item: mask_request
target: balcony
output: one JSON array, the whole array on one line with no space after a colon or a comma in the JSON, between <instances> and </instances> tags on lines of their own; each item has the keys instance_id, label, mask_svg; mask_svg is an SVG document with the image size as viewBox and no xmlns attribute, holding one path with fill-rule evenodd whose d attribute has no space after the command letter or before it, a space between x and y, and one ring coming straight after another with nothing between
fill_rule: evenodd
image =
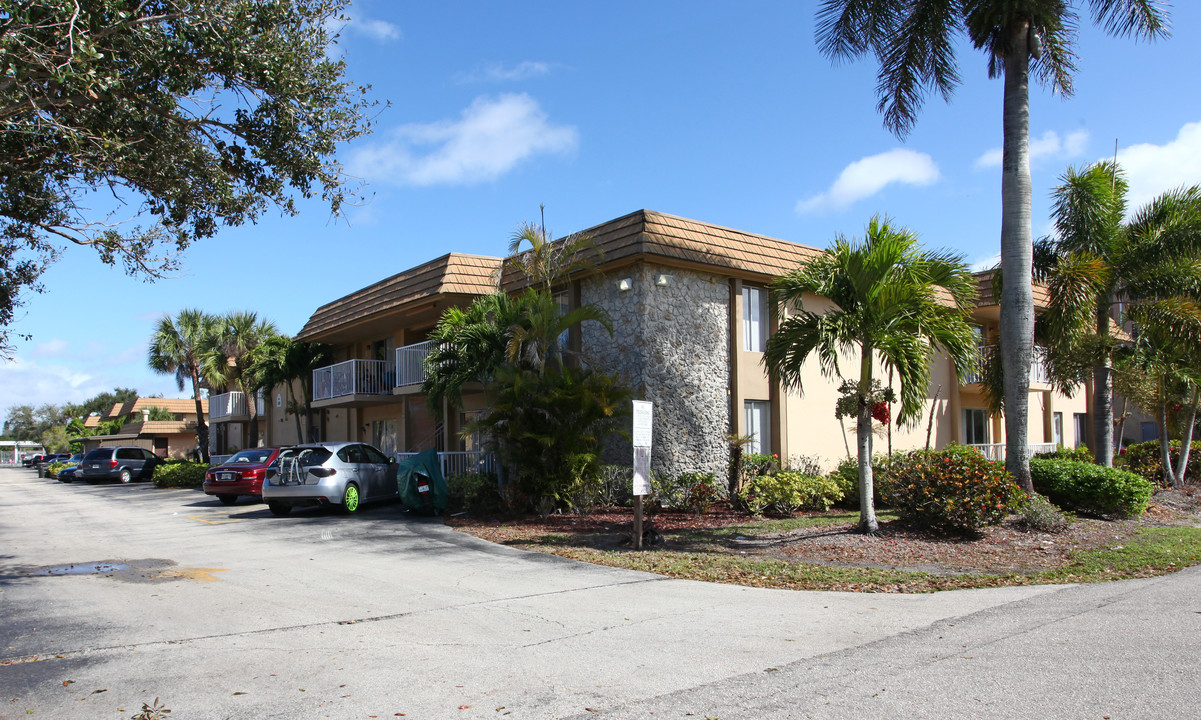
<instances>
[{"instance_id":1,"label":"balcony","mask_svg":"<svg viewBox=\"0 0 1201 720\"><path fill-rule=\"evenodd\" d=\"M421 385L426 378L425 361L430 349L430 342L427 341L395 349L396 388L401 389Z\"/></svg>"},{"instance_id":2,"label":"balcony","mask_svg":"<svg viewBox=\"0 0 1201 720\"><path fill-rule=\"evenodd\" d=\"M313 390L314 404L320 407L339 405L353 406L388 400L391 396L396 373L395 363L387 361L355 359L317 369L313 373Z\"/></svg>"},{"instance_id":3,"label":"balcony","mask_svg":"<svg viewBox=\"0 0 1201 720\"><path fill-rule=\"evenodd\" d=\"M1050 379L1046 364L1046 349L1040 346L1035 346L1030 371L1030 383L1050 384ZM983 375L981 370L961 373L960 378L960 385L969 385L981 383ZM980 349L981 363L987 354L995 353L998 346L990 345Z\"/></svg>"},{"instance_id":4,"label":"balcony","mask_svg":"<svg viewBox=\"0 0 1201 720\"><path fill-rule=\"evenodd\" d=\"M231 392L209 397L208 401L209 417L212 422L224 422L238 420L249 420L249 413L245 395L241 392ZM262 408L257 408L260 413Z\"/></svg>"}]
</instances>

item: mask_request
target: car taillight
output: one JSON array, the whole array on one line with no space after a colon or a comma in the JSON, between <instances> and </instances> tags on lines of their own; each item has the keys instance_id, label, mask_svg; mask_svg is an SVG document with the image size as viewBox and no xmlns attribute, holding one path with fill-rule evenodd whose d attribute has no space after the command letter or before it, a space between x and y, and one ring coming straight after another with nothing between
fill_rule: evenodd
<instances>
[{"instance_id":1,"label":"car taillight","mask_svg":"<svg viewBox=\"0 0 1201 720\"><path fill-rule=\"evenodd\" d=\"M114 458L109 461L110 470L112 468L113 468L117 467L118 463L118 461Z\"/></svg>"},{"instance_id":2,"label":"car taillight","mask_svg":"<svg viewBox=\"0 0 1201 720\"><path fill-rule=\"evenodd\" d=\"M241 479L258 480L263 479L264 473L264 469L256 469L254 470L248 470L241 473Z\"/></svg>"}]
</instances>

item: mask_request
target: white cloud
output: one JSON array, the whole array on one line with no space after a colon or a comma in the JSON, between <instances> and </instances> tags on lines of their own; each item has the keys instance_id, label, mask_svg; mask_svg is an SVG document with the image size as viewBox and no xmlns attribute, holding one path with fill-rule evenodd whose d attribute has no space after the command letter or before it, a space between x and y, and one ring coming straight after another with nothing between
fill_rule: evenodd
<instances>
[{"instance_id":1,"label":"white cloud","mask_svg":"<svg viewBox=\"0 0 1201 720\"><path fill-rule=\"evenodd\" d=\"M419 186L446 184L471 184L494 180L527 159L540 154L562 154L574 151L578 144L578 132L573 126L551 124L538 103L526 94L505 94L496 98L480 97L463 111L459 120L403 125L392 131L390 141L358 151L352 157L348 165L352 173L372 180Z\"/></svg>"},{"instance_id":2,"label":"white cloud","mask_svg":"<svg viewBox=\"0 0 1201 720\"><path fill-rule=\"evenodd\" d=\"M1180 187L1201 184L1201 122L1184 124L1175 139L1163 145L1156 145L1148 143L1138 144L1119 150L1117 158L1119 165L1125 170L1129 184L1128 207L1132 212L1164 192Z\"/></svg>"},{"instance_id":3,"label":"white cloud","mask_svg":"<svg viewBox=\"0 0 1201 720\"><path fill-rule=\"evenodd\" d=\"M385 42L400 39L403 35L398 25L384 21L360 16L356 17L352 16L343 28L353 33L370 38L379 42Z\"/></svg>"},{"instance_id":4,"label":"white cloud","mask_svg":"<svg viewBox=\"0 0 1201 720\"><path fill-rule=\"evenodd\" d=\"M970 265L971 271L978 272L992 269L998 266L1000 262L1001 256L999 252L978 259Z\"/></svg>"},{"instance_id":5,"label":"white cloud","mask_svg":"<svg viewBox=\"0 0 1201 720\"><path fill-rule=\"evenodd\" d=\"M545 62L525 61L511 67L507 67L499 63L491 63L477 68L469 73L464 73L456 76L456 82L461 84L484 81L497 82L513 82L541 76L548 74L551 69L551 64Z\"/></svg>"},{"instance_id":6,"label":"white cloud","mask_svg":"<svg viewBox=\"0 0 1201 720\"><path fill-rule=\"evenodd\" d=\"M1080 156L1084 153L1089 137L1088 130L1078 130L1070 133L1061 140L1060 135L1054 131L1046 131L1042 136L1029 139L1029 157L1032 164L1046 158L1062 160ZM977 158L974 164L975 169L999 167L1003 160L1003 149L994 148L987 151Z\"/></svg>"},{"instance_id":7,"label":"white cloud","mask_svg":"<svg viewBox=\"0 0 1201 720\"><path fill-rule=\"evenodd\" d=\"M848 165L828 190L815 196L798 202L796 208L797 212L802 214L844 208L860 200L874 195L890 184L897 183L922 186L934 183L940 176L937 166L929 155L905 149L897 149L861 159Z\"/></svg>"},{"instance_id":8,"label":"white cloud","mask_svg":"<svg viewBox=\"0 0 1201 720\"><path fill-rule=\"evenodd\" d=\"M44 343L39 343L30 354L31 357L39 358L60 356L67 349L69 345L68 341L56 338Z\"/></svg>"}]
</instances>

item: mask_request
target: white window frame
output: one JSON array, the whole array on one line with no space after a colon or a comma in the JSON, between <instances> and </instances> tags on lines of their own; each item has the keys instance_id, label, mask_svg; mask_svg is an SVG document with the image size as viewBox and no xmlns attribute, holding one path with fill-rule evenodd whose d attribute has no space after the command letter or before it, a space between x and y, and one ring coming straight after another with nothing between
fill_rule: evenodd
<instances>
[{"instance_id":1,"label":"white window frame","mask_svg":"<svg viewBox=\"0 0 1201 720\"><path fill-rule=\"evenodd\" d=\"M756 454L770 454L772 445L771 430L771 405L769 401L753 400L746 400L744 406L745 434L751 438L745 448L747 453Z\"/></svg>"},{"instance_id":2,"label":"white window frame","mask_svg":"<svg viewBox=\"0 0 1201 720\"><path fill-rule=\"evenodd\" d=\"M747 352L765 352L768 331L768 317L767 304L768 294L766 288L744 285L742 289L743 311L743 350Z\"/></svg>"},{"instance_id":3,"label":"white window frame","mask_svg":"<svg viewBox=\"0 0 1201 720\"><path fill-rule=\"evenodd\" d=\"M991 444L991 428L987 409L979 408L964 408L962 412L963 424L963 441L965 445ZM974 437L975 422L980 422L983 438Z\"/></svg>"}]
</instances>

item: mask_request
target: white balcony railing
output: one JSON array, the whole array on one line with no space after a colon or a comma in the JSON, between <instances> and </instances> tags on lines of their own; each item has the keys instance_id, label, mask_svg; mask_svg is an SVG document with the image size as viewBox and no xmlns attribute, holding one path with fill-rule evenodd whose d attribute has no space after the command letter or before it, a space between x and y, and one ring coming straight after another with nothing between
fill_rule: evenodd
<instances>
[{"instance_id":1,"label":"white balcony railing","mask_svg":"<svg viewBox=\"0 0 1201 720\"><path fill-rule=\"evenodd\" d=\"M989 461L1002 462L1006 459L1006 445L1002 443L994 443L990 444L972 444L968 446L980 451ZM1032 455L1036 455L1055 452L1059 447L1057 443L1030 443L1028 446Z\"/></svg>"},{"instance_id":2,"label":"white balcony railing","mask_svg":"<svg viewBox=\"0 0 1201 720\"><path fill-rule=\"evenodd\" d=\"M1046 364L1046 349L1040 346L1035 346L1031 366L1029 379L1031 383L1037 383L1050 384L1050 378ZM982 382L982 372L978 370L971 372L965 372L960 377L960 385L976 384ZM981 349L980 355L982 363L986 355L996 352L997 346L991 345Z\"/></svg>"},{"instance_id":3,"label":"white balcony railing","mask_svg":"<svg viewBox=\"0 0 1201 720\"><path fill-rule=\"evenodd\" d=\"M481 451L468 451L466 452L439 452L440 469L444 479L461 475L471 472L488 473L494 471L494 459L491 454ZM418 453L395 453L396 458L402 461Z\"/></svg>"},{"instance_id":4,"label":"white balcony railing","mask_svg":"<svg viewBox=\"0 0 1201 720\"><path fill-rule=\"evenodd\" d=\"M248 415L248 408L244 392L230 392L218 395L211 396L208 401L209 416L212 421L220 420L231 417L244 417Z\"/></svg>"},{"instance_id":5,"label":"white balcony railing","mask_svg":"<svg viewBox=\"0 0 1201 720\"><path fill-rule=\"evenodd\" d=\"M425 360L429 352L430 343L428 341L402 347L395 350L396 362L396 387L403 387L422 384L426 377Z\"/></svg>"},{"instance_id":6,"label":"white balcony railing","mask_svg":"<svg viewBox=\"0 0 1201 720\"><path fill-rule=\"evenodd\" d=\"M356 395L390 395L395 376L395 366L393 362L385 361L356 359L313 370L314 401Z\"/></svg>"}]
</instances>

